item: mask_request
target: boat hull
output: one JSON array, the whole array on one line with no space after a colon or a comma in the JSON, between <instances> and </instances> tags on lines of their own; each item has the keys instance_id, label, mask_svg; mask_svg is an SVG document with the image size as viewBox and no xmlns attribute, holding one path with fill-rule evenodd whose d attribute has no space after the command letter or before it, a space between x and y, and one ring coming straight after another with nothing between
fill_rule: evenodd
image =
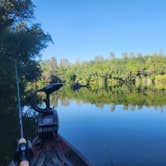
<instances>
[{"instance_id":1,"label":"boat hull","mask_svg":"<svg viewBox=\"0 0 166 166\"><path fill-rule=\"evenodd\" d=\"M62 137L59 135L58 135L55 140L54 138L40 139L37 137L33 140L32 144L33 158L31 164L32 162L32 166L92 166L92 164L77 150L69 143Z\"/></svg>"}]
</instances>

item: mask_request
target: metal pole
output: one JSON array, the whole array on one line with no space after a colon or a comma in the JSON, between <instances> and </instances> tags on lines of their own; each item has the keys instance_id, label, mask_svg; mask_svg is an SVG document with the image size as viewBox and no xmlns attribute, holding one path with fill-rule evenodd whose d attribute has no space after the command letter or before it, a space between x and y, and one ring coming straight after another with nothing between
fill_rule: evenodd
<instances>
[{"instance_id":1,"label":"metal pole","mask_svg":"<svg viewBox=\"0 0 166 166\"><path fill-rule=\"evenodd\" d=\"M20 94L19 85L19 80L18 73L17 64L15 61L15 67L16 79L17 93L18 106L19 118L20 131L20 135L22 139L23 137L23 128L22 117L21 102Z\"/></svg>"}]
</instances>

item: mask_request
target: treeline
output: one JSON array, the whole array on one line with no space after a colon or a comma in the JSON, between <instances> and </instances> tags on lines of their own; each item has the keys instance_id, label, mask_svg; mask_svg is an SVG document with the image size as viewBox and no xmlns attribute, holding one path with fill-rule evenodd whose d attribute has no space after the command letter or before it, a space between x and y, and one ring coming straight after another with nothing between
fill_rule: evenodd
<instances>
[{"instance_id":1,"label":"treeline","mask_svg":"<svg viewBox=\"0 0 166 166\"><path fill-rule=\"evenodd\" d=\"M62 59L58 65L56 58L52 58L46 61L41 62L42 75L38 84L42 84L46 82L53 82L58 81L58 79L65 81L69 85L85 86L96 89L97 88L105 88L115 86L127 85L127 86L131 85L135 85L137 87L152 87L158 89L166 89L166 57L164 54L158 53L150 55L145 56L141 54L136 55L132 54L122 54L122 58L116 58L112 52L109 59L105 59L101 56L97 56L94 60L85 62L72 64L66 59Z\"/></svg>"}]
</instances>

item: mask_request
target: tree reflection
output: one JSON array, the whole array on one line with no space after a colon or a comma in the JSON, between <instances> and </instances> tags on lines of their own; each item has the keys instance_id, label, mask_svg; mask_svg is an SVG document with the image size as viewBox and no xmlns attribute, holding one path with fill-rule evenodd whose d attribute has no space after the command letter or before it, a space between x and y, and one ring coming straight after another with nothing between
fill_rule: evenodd
<instances>
[{"instance_id":1,"label":"tree reflection","mask_svg":"<svg viewBox=\"0 0 166 166\"><path fill-rule=\"evenodd\" d=\"M64 103L68 103L67 100L74 100L78 102L83 101L81 102L87 103L94 104L99 108L103 107L106 104L110 104L111 110L112 111L115 109L113 105L123 105L123 110L133 110L131 111L142 109L143 106L150 107L150 106L154 106L161 107L166 105L166 90L157 90L144 88L138 88L130 87L130 88L123 86L125 87L115 87L114 89L112 86L108 92L108 89L96 89L95 91L87 88L82 88L76 91L74 91L68 87L63 88L66 90L64 90L59 92L59 97L62 103L62 105L67 105Z\"/></svg>"}]
</instances>

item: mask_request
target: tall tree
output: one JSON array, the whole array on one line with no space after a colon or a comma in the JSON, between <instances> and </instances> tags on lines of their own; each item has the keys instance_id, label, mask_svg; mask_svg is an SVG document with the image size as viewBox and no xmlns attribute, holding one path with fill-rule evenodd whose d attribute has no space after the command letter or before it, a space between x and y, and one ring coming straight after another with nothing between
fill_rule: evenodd
<instances>
[{"instance_id":1,"label":"tall tree","mask_svg":"<svg viewBox=\"0 0 166 166\"><path fill-rule=\"evenodd\" d=\"M111 60L115 58L115 54L112 52L110 52L109 55L109 57Z\"/></svg>"},{"instance_id":2,"label":"tall tree","mask_svg":"<svg viewBox=\"0 0 166 166\"><path fill-rule=\"evenodd\" d=\"M29 19L32 19L33 17L34 6L31 0L0 0L0 67L0 73L2 73L0 79L1 85L3 82L3 85L9 87L8 85L14 81L13 75L14 77L14 63L17 63L20 72L19 72L23 85L28 81L32 81L37 79L40 74L40 67L36 59L40 55L40 51L47 46L48 41L52 41L50 35L45 33L42 29L39 24L28 23ZM6 88L1 88L0 90L4 90Z\"/></svg>"},{"instance_id":3,"label":"tall tree","mask_svg":"<svg viewBox=\"0 0 166 166\"><path fill-rule=\"evenodd\" d=\"M31 0L0 0L0 29L1 31L8 27L11 28L12 25L13 27L15 23L17 24L21 22L31 18L33 17L34 7L34 6Z\"/></svg>"},{"instance_id":4,"label":"tall tree","mask_svg":"<svg viewBox=\"0 0 166 166\"><path fill-rule=\"evenodd\" d=\"M2 135L4 139L3 143L7 145L12 141L12 136L10 140L6 140L10 132L17 133L17 122L16 99L15 76L15 63L17 63L21 84L21 94L23 94L25 85L26 85L27 81L31 81L36 80L40 73L40 67L36 59L38 57L41 50L46 47L48 42L52 39L48 34L44 33L39 24L35 24L27 21L33 18L34 5L31 0L0 0L0 104L1 108L0 113L0 122L4 121L7 122L11 122L1 126L5 126L0 130L4 130ZM4 151L0 151L0 156L4 156L9 159L8 154ZM0 160L1 166L2 165L7 165L7 161L2 161L2 157ZM6 148L9 153L12 149ZM4 150L2 144L2 150Z\"/></svg>"}]
</instances>

